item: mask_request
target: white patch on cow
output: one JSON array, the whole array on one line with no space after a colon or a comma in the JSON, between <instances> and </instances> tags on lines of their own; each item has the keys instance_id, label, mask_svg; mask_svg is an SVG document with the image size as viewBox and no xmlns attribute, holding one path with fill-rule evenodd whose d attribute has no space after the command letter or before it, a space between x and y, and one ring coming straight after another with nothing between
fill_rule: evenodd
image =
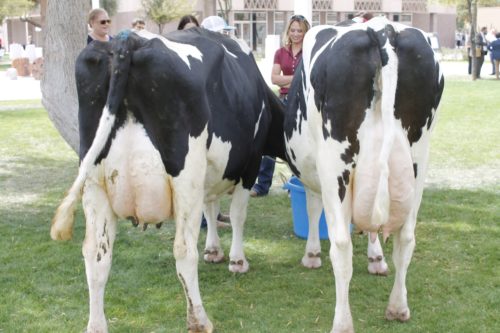
<instances>
[{"instance_id":1,"label":"white patch on cow","mask_svg":"<svg viewBox=\"0 0 500 333\"><path fill-rule=\"evenodd\" d=\"M191 69L189 59L188 57L192 57L199 60L201 63L203 55L200 50L194 46L187 44L179 43L171 41L160 35L155 34L145 30L141 30L138 34L140 36L147 39L151 39L156 38L160 40L164 43L166 47L177 53L180 58L185 62L187 66Z\"/></svg>"},{"instance_id":2,"label":"white patch on cow","mask_svg":"<svg viewBox=\"0 0 500 333\"><path fill-rule=\"evenodd\" d=\"M258 119L255 125L254 134L254 138L256 138L259 128L261 119L264 111L265 109L265 102L263 100L262 104L262 107L260 112L259 115Z\"/></svg>"},{"instance_id":3,"label":"white patch on cow","mask_svg":"<svg viewBox=\"0 0 500 333\"><path fill-rule=\"evenodd\" d=\"M116 214L122 218L133 217L140 223L158 223L168 219L172 216L172 201L170 183L160 155L150 140L142 124L135 122L130 113L127 122L117 132L106 158L103 162L104 166L107 191L111 205Z\"/></svg>"},{"instance_id":4,"label":"white patch on cow","mask_svg":"<svg viewBox=\"0 0 500 333\"><path fill-rule=\"evenodd\" d=\"M229 159L229 155L232 147L231 141L224 141L219 137L214 134L212 138L211 144L207 154L207 170L205 178L205 196L204 201L209 202L217 200L219 196L225 193L230 187L234 185L234 182L228 180L224 180L223 177Z\"/></svg>"}]
</instances>

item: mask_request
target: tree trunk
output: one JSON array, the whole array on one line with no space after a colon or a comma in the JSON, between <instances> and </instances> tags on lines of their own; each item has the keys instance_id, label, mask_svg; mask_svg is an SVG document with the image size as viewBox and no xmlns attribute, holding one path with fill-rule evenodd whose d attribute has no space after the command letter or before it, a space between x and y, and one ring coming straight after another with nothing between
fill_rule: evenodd
<instances>
[{"instance_id":1,"label":"tree trunk","mask_svg":"<svg viewBox=\"0 0 500 333\"><path fill-rule=\"evenodd\" d=\"M78 104L75 79L75 62L79 53L86 46L87 24L87 14L90 9L90 2L78 0L65 0L63 1L48 1L47 5L44 32L44 71L41 83L42 102L48 113L51 120L65 141L78 153L79 144L78 119Z\"/></svg>"},{"instance_id":2,"label":"tree trunk","mask_svg":"<svg viewBox=\"0 0 500 333\"><path fill-rule=\"evenodd\" d=\"M477 63L476 50L476 40L477 12L477 0L472 0L471 3L470 7L471 27L470 37L471 45L471 53L472 57L471 58L472 76L472 80L476 80L477 79L476 70Z\"/></svg>"}]
</instances>

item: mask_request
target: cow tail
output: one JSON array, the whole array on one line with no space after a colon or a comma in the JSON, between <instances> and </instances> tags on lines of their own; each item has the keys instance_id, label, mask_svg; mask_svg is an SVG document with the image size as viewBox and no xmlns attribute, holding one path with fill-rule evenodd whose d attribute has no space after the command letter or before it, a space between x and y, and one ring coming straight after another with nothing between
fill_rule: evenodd
<instances>
[{"instance_id":1,"label":"cow tail","mask_svg":"<svg viewBox=\"0 0 500 333\"><path fill-rule=\"evenodd\" d=\"M52 222L50 234L52 239L57 240L66 240L71 239L74 221L74 216L76 205L81 198L82 191L85 183L89 175L94 169L101 154L109 138L116 121L116 115L124 98L126 91L127 79L131 61L131 52L128 41L128 32L121 32L116 38L113 47L114 52L112 72L109 91L106 105L102 113L96 133L93 142L81 163L77 177L64 199L57 209Z\"/></svg>"},{"instance_id":2,"label":"cow tail","mask_svg":"<svg viewBox=\"0 0 500 333\"><path fill-rule=\"evenodd\" d=\"M378 161L378 165L380 173L372 214L372 223L375 225L382 225L388 222L390 206L390 199L388 179L389 179L389 158L393 145L395 132L394 117L394 109L398 75L398 61L397 56L390 42L394 32L391 26L385 29L387 37L385 45L380 45L380 49L382 57L381 80L382 91L381 104L381 115L383 131L383 136L382 145Z\"/></svg>"}]
</instances>

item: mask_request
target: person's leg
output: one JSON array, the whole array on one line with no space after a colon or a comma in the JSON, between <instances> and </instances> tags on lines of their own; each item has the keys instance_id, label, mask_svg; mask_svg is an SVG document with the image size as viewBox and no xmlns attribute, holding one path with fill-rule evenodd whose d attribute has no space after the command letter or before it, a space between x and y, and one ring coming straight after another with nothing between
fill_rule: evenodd
<instances>
[{"instance_id":1,"label":"person's leg","mask_svg":"<svg viewBox=\"0 0 500 333\"><path fill-rule=\"evenodd\" d=\"M495 62L495 71L496 79L499 79L499 75L500 59L496 59Z\"/></svg>"},{"instance_id":2,"label":"person's leg","mask_svg":"<svg viewBox=\"0 0 500 333\"><path fill-rule=\"evenodd\" d=\"M484 56L483 56L476 58L476 78L480 78L481 76L481 69L484 62Z\"/></svg>"},{"instance_id":3,"label":"person's leg","mask_svg":"<svg viewBox=\"0 0 500 333\"><path fill-rule=\"evenodd\" d=\"M492 66L492 70L491 75L495 74L496 72L495 67L495 63L492 52L489 52L489 55Z\"/></svg>"},{"instance_id":4,"label":"person's leg","mask_svg":"<svg viewBox=\"0 0 500 333\"><path fill-rule=\"evenodd\" d=\"M252 189L256 194L258 196L262 196L267 195L271 186L272 182L273 175L275 167L275 160L267 156L264 156L262 159L258 176L257 181L254 185Z\"/></svg>"}]
</instances>

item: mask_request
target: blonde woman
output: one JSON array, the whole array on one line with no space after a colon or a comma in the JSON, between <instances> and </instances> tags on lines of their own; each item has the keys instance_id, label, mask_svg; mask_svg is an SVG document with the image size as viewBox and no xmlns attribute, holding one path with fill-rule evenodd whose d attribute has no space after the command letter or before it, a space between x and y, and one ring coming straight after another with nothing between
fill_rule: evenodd
<instances>
[{"instance_id":1,"label":"blonde woman","mask_svg":"<svg viewBox=\"0 0 500 333\"><path fill-rule=\"evenodd\" d=\"M302 46L304 37L306 33L310 28L309 22L301 15L293 15L288 21L283 39L284 46L277 50L274 57L274 63L272 68L271 79L272 83L279 86L280 98L285 105L287 102L288 89L290 86L295 70L300 62L302 57ZM275 160L265 155L261 163L257 181L254 185L250 193L250 197L258 197L267 195L271 186L275 165Z\"/></svg>"},{"instance_id":2,"label":"blonde woman","mask_svg":"<svg viewBox=\"0 0 500 333\"><path fill-rule=\"evenodd\" d=\"M87 40L87 45L94 40L102 41L106 42L111 40L113 38L109 34L109 30L111 22L107 12L103 9L97 8L90 11L88 15L88 24L90 28L90 32L89 32Z\"/></svg>"},{"instance_id":3,"label":"blonde woman","mask_svg":"<svg viewBox=\"0 0 500 333\"><path fill-rule=\"evenodd\" d=\"M274 63L272 68L271 81L280 87L280 97L285 103L288 92L288 89L292 80L296 68L302 57L302 46L304 37L306 33L310 28L310 25L303 15L295 15L290 18L285 31L286 31L283 40L283 44L284 46L277 50L274 57Z\"/></svg>"}]
</instances>

